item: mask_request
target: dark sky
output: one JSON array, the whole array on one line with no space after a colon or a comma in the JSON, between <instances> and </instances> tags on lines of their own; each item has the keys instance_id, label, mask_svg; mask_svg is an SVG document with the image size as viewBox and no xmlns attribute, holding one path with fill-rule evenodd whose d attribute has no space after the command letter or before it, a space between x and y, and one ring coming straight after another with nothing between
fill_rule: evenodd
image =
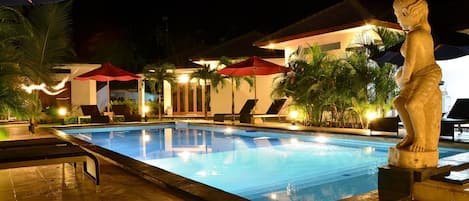
<instances>
[{"instance_id":1,"label":"dark sky","mask_svg":"<svg viewBox=\"0 0 469 201\"><path fill-rule=\"evenodd\" d=\"M87 51L85 49L93 43L100 40L111 40L111 38L124 38L128 40L135 41L139 44L143 43L150 44L155 43L154 39L155 35L168 33L167 38L173 46L182 46L180 44L187 44L185 48L189 49L201 45L213 45L250 31L255 30L266 33L270 33L299 20L309 15L332 5L341 0L312 0L304 1L298 0L291 4L286 2L246 0L230 1L157 1L137 0L133 1L89 0L75 0L73 6L74 36L79 55L85 55Z\"/></svg>"},{"instance_id":2,"label":"dark sky","mask_svg":"<svg viewBox=\"0 0 469 201\"><path fill-rule=\"evenodd\" d=\"M77 31L84 34L96 32L104 28L118 28L127 29L131 27L151 27L162 23L162 17L166 16L168 27L171 32L180 33L192 34L200 32L205 32L208 36L230 34L230 32L244 32L250 29L257 29L261 31L272 31L332 5L341 0L308 0L304 1L298 0L293 3L284 2L251 0L223 1L159 1L137 0L132 1L98 0L75 0L74 5L74 21Z\"/></svg>"},{"instance_id":3,"label":"dark sky","mask_svg":"<svg viewBox=\"0 0 469 201\"><path fill-rule=\"evenodd\" d=\"M253 30L265 33L271 33L335 4L342 0L298 0L290 2L247 0L228 1L224 0L216 1L182 1L174 0L168 1L136 0L129 1L103 0L74 0L72 16L74 45L79 57L83 61L99 61L110 60L125 66L140 66L153 60L165 58L175 54L193 49L215 45ZM468 25L469 0L428 0L433 14L439 17L433 20L438 25L433 28L446 28L447 19L457 19L459 15L461 20ZM378 0L391 6L393 0ZM114 55L113 59L102 55ZM125 63L130 60L134 63Z\"/></svg>"}]
</instances>

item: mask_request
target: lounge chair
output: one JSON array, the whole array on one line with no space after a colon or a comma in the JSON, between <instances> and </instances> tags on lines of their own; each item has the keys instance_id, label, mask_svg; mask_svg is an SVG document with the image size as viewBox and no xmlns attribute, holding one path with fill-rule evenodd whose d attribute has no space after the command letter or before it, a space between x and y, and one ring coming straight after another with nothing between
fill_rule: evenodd
<instances>
[{"instance_id":1,"label":"lounge chair","mask_svg":"<svg viewBox=\"0 0 469 201\"><path fill-rule=\"evenodd\" d=\"M218 122L222 122L228 117L232 119L239 118L240 122L243 123L251 123L252 115L251 113L254 107L258 100L259 99L248 99L245 103L241 109L239 113L233 115L233 114L226 113L222 114L223 113L214 114L214 121Z\"/></svg>"},{"instance_id":2,"label":"lounge chair","mask_svg":"<svg viewBox=\"0 0 469 201\"><path fill-rule=\"evenodd\" d=\"M109 116L105 116L100 113L98 108L97 105L80 105L83 115L88 116L90 116L91 120L89 121L92 123L109 123L110 121L110 120Z\"/></svg>"},{"instance_id":3,"label":"lounge chair","mask_svg":"<svg viewBox=\"0 0 469 201\"><path fill-rule=\"evenodd\" d=\"M278 118L287 117L287 115L279 114L279 113L283 107L287 99L283 98L279 99L275 99L272 103L268 109L265 114L254 114L253 117L256 118L260 118L264 119L265 118L269 118L273 117Z\"/></svg>"},{"instance_id":4,"label":"lounge chair","mask_svg":"<svg viewBox=\"0 0 469 201\"><path fill-rule=\"evenodd\" d=\"M40 139L34 139L11 141L4 141L0 142L0 169L4 169L22 167L56 164L63 163L71 163L76 164L76 162L83 162L83 169L84 173L91 177L97 186L100 182L99 177L100 168L98 160L94 155L86 151L79 146L70 143L56 138L48 138L44 139L38 138Z\"/></svg>"},{"instance_id":5,"label":"lounge chair","mask_svg":"<svg viewBox=\"0 0 469 201\"><path fill-rule=\"evenodd\" d=\"M368 128L370 129L370 135L373 135L373 131L379 131L392 132L396 132L396 135L399 136L399 123L400 119L399 116L395 116L397 117L389 117L377 118L369 122L369 124Z\"/></svg>"},{"instance_id":6,"label":"lounge chair","mask_svg":"<svg viewBox=\"0 0 469 201\"><path fill-rule=\"evenodd\" d=\"M446 116L442 118L441 123L440 136L450 136L452 137L452 141L454 141L454 126L457 124L459 128L460 132L462 132L461 125L469 122L469 99L457 99L450 111Z\"/></svg>"},{"instance_id":7,"label":"lounge chair","mask_svg":"<svg viewBox=\"0 0 469 201\"><path fill-rule=\"evenodd\" d=\"M131 121L141 121L141 116L137 114L132 114L129 106L124 104L125 105L112 105L112 110L115 116L118 115L116 116L120 115L124 117L124 121L128 122Z\"/></svg>"},{"instance_id":8,"label":"lounge chair","mask_svg":"<svg viewBox=\"0 0 469 201\"><path fill-rule=\"evenodd\" d=\"M30 146L48 146L52 145L59 146L63 146L72 145L71 143L54 137L50 138L40 138L34 139L14 140L0 141L0 150L6 149L17 148L25 147Z\"/></svg>"}]
</instances>

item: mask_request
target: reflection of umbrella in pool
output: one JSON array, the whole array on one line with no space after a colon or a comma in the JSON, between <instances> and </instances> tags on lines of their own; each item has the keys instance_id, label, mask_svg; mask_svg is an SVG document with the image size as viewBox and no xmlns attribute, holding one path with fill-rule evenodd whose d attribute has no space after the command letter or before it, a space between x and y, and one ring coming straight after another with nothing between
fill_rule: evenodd
<instances>
[{"instance_id":1,"label":"reflection of umbrella in pool","mask_svg":"<svg viewBox=\"0 0 469 201\"><path fill-rule=\"evenodd\" d=\"M76 80L94 80L103 82L107 82L108 94L108 98L107 109L108 113L110 110L110 98L109 81L125 81L136 80L141 79L141 77L137 75L120 68L114 66L110 63L104 63L101 67L75 77Z\"/></svg>"},{"instance_id":2,"label":"reflection of umbrella in pool","mask_svg":"<svg viewBox=\"0 0 469 201\"><path fill-rule=\"evenodd\" d=\"M247 59L243 61L227 66L216 73L231 76L254 76L254 99L257 99L256 88L256 75L267 75L279 73L286 72L290 71L290 69L286 67L264 60L261 58L256 56L252 56ZM232 79L232 113L234 117L234 85Z\"/></svg>"}]
</instances>

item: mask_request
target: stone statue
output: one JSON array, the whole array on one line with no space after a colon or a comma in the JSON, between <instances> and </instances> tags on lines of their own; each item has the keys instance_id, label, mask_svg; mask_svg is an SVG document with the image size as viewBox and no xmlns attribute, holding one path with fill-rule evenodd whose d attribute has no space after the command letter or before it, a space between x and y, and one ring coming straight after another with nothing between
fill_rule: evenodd
<instances>
[{"instance_id":1,"label":"stone statue","mask_svg":"<svg viewBox=\"0 0 469 201\"><path fill-rule=\"evenodd\" d=\"M398 112L406 130L407 136L396 145L397 152L431 152L431 162L416 165L414 164L402 164L399 161L395 166L400 166L420 168L432 166L436 166L438 161L438 145L440 129L442 96L439 85L442 75L440 67L436 64L434 56L434 46L429 23L427 19L428 15L428 3L424 0L395 0L393 6L395 14L400 25L406 33L406 38L401 48L401 53L405 59L404 64L397 72L395 79L400 89L400 93L393 103ZM390 149L390 161L391 163L393 154ZM426 157L419 153L419 157Z\"/></svg>"}]
</instances>

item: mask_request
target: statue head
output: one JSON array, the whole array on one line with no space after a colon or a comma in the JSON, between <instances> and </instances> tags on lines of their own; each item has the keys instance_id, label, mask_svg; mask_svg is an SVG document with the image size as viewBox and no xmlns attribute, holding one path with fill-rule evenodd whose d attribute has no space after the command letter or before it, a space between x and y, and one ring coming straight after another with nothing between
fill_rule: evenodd
<instances>
[{"instance_id":1,"label":"statue head","mask_svg":"<svg viewBox=\"0 0 469 201\"><path fill-rule=\"evenodd\" d=\"M428 19L428 5L426 0L394 0L393 6L394 12L401 27L405 30L411 30L416 27L423 24L428 24L427 17Z\"/></svg>"}]
</instances>

